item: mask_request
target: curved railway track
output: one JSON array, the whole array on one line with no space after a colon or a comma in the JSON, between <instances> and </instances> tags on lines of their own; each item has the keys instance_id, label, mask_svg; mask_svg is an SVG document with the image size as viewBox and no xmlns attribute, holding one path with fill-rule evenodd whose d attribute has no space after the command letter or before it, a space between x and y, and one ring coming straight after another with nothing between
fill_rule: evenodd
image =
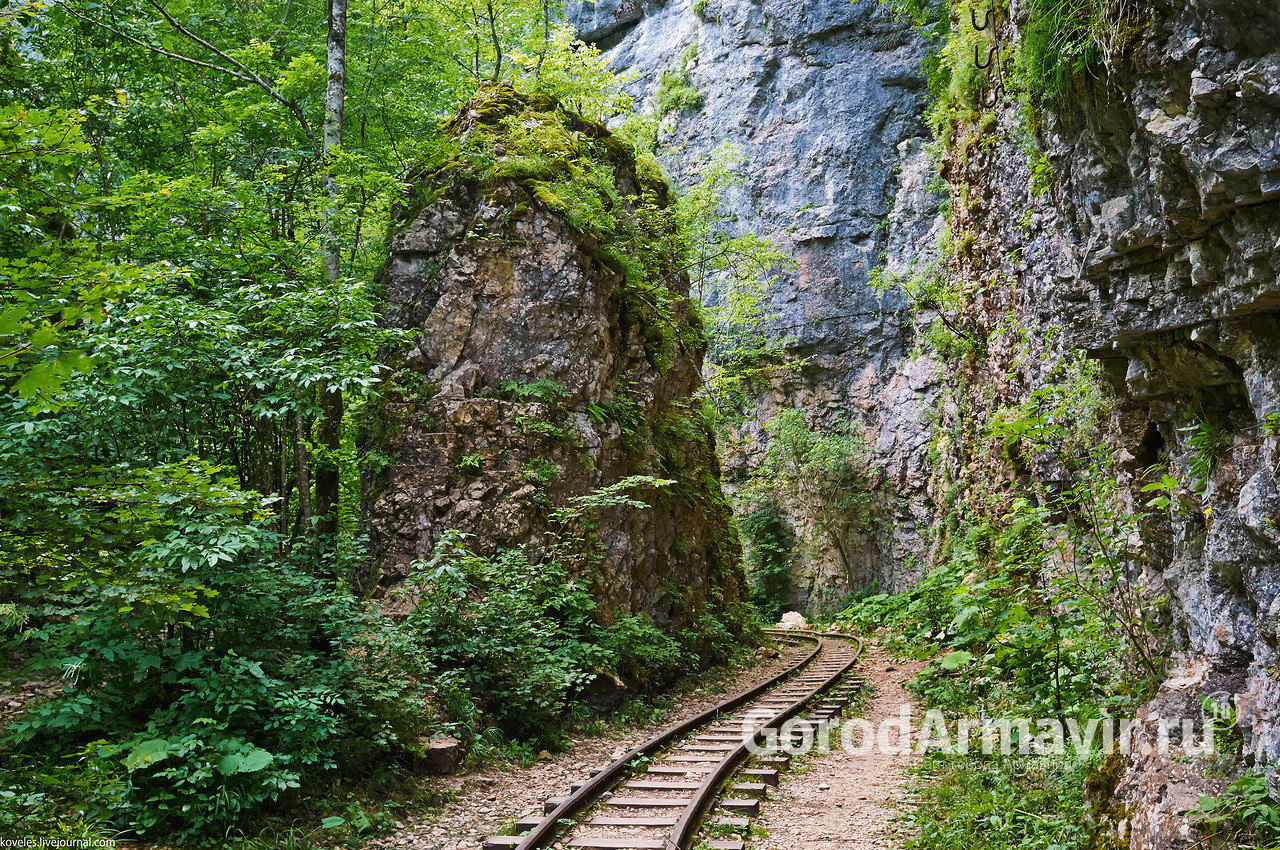
<instances>
[{"instance_id":1,"label":"curved railway track","mask_svg":"<svg viewBox=\"0 0 1280 850\"><path fill-rule=\"evenodd\" d=\"M695 845L708 814L714 811L721 832L744 831L749 823L743 816L756 813L769 785L776 785L790 758L777 741L785 723L792 734L809 734L839 715L848 698L844 692L861 683L847 676L864 649L862 639L840 635L768 630L786 643L812 642L812 650L780 674L662 732L595 772L590 779L574 785L568 797L547 800L542 817L530 817L516 822L521 835L490 837L483 850L540 850L554 845L585 850L688 850ZM740 850L745 844L740 840L709 840L712 850Z\"/></svg>"}]
</instances>

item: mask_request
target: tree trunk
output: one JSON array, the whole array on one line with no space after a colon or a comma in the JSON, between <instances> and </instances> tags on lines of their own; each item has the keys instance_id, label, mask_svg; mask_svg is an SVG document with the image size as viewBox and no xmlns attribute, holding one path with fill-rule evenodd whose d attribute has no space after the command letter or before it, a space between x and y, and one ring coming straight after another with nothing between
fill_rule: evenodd
<instances>
[{"instance_id":1,"label":"tree trunk","mask_svg":"<svg viewBox=\"0 0 1280 850\"><path fill-rule=\"evenodd\" d=\"M324 548L331 547L338 529L338 513L340 482L338 460L344 411L341 391L323 383L318 388L318 399L321 412L317 437L325 455L315 470L315 509L318 520L315 528ZM323 132L323 152L327 167L332 167L331 159L342 140L345 88L346 0L328 0L327 67L328 71ZM328 196L323 220L324 271L326 280L335 284L340 277L341 254L334 225L338 198L336 181L327 173L325 179Z\"/></svg>"},{"instance_id":2,"label":"tree trunk","mask_svg":"<svg viewBox=\"0 0 1280 850\"><path fill-rule=\"evenodd\" d=\"M298 510L297 515L298 523L303 534L308 533L313 515L311 499L306 443L307 437L305 420L300 410L293 412L294 426L293 434L295 469L298 491Z\"/></svg>"},{"instance_id":3,"label":"tree trunk","mask_svg":"<svg viewBox=\"0 0 1280 850\"><path fill-rule=\"evenodd\" d=\"M347 0L328 0L327 77L322 153L327 165L342 141L345 91L345 65ZM322 222L325 278L331 282L337 281L340 274L340 252L333 223L337 202L337 186L332 176L326 173L324 180L328 196Z\"/></svg>"}]
</instances>

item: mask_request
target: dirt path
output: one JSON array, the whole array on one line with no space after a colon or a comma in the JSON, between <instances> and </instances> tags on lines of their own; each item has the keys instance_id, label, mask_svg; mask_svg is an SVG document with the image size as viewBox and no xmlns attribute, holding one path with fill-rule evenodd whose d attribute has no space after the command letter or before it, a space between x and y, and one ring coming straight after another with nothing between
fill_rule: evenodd
<instances>
[{"instance_id":1,"label":"dirt path","mask_svg":"<svg viewBox=\"0 0 1280 850\"><path fill-rule=\"evenodd\" d=\"M911 754L887 754L873 746L865 756L845 752L837 743L827 755L813 755L798 763L763 807L756 824L768 833L754 842L752 850L885 850L901 847L907 831L893 820L906 793L904 769L918 760ZM874 689L872 699L861 716L878 729L882 721L897 717L901 706L912 705L917 723L921 712L904 686L924 666L923 662L898 663L878 645L868 644L867 653L857 670ZM887 739L896 744L895 733Z\"/></svg>"}]
</instances>

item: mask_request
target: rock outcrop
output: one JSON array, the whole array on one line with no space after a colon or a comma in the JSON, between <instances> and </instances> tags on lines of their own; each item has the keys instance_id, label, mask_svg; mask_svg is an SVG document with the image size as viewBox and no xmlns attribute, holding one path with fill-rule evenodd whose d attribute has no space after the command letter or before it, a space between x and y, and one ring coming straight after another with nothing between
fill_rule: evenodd
<instances>
[{"instance_id":1,"label":"rock outcrop","mask_svg":"<svg viewBox=\"0 0 1280 850\"><path fill-rule=\"evenodd\" d=\"M451 125L461 150L453 164L414 182L417 209L406 210L385 273L388 324L408 332L404 346L389 354L388 400L366 428L365 517L376 567L363 584L392 608L414 603L412 597L386 596L432 552L446 531L464 532L469 548L483 555L519 545L543 552L566 527L558 511L633 475L668 480L668 486L638 486L627 491L648 507L623 504L588 512L594 527L577 578L590 583L605 621L619 615L646 614L667 631L707 628L707 616L737 631L744 591L739 548L720 485L714 442L696 398L705 343L675 258L639 260L608 240L627 226L644 238L660 241L666 233L637 231L636 207L666 205L667 184L637 168L631 152L602 127L566 112L547 98L527 97L497 86L468 103ZM575 218L575 198L554 183L561 169L591 167L612 182L596 189L616 202L607 219L591 224Z\"/></svg>"},{"instance_id":2,"label":"rock outcrop","mask_svg":"<svg viewBox=\"0 0 1280 850\"><path fill-rule=\"evenodd\" d=\"M1103 360L1116 393L1120 435L1135 466L1164 449L1183 482L1197 479L1191 468L1198 455L1213 467L1206 479L1183 492L1181 509L1145 531L1149 581L1168 591L1183 675L1170 675L1160 700L1211 695L1233 704L1243 733L1246 761L1274 772L1280 756L1280 558L1280 280L1280 8L1271 2L1213 2L1160 6L1124 65L1098 88L1084 117L1060 121L1049 137L1050 161L1058 175L1055 197L1078 250L1060 276L1054 308L1070 329L1070 341ZM1184 847L1193 842L1180 806L1164 804L1189 783L1166 781L1172 765L1135 759L1116 792L1134 810L1131 847ZM1217 444L1207 449L1197 434Z\"/></svg>"},{"instance_id":3,"label":"rock outcrop","mask_svg":"<svg viewBox=\"0 0 1280 850\"><path fill-rule=\"evenodd\" d=\"M968 377L967 410L1017 403L1056 378L1044 372L1055 351L1082 349L1099 362L1114 394L1111 437L1122 451L1116 475L1136 508L1151 497L1138 492L1146 468L1163 463L1181 483L1168 514L1150 513L1133 548L1145 554L1143 583L1166 602L1177 657L1157 697L1140 711L1135 741L1151 740L1156 716L1199 716L1204 695L1234 707L1244 739L1244 762L1274 772L1280 753L1280 541L1280 281L1280 8L1268 3L1211 2L1152 5L1134 44L1062 114L1045 113L1038 139L1053 173L1044 196L1034 194L1025 151L1025 121L1016 105L1004 104L945 165L952 184L966 188L965 204L953 203L953 227L969 234L957 264L976 288L969 314L977 325L992 331L1010 316L1023 334L1017 345L995 335ZM1201 794L1216 794L1226 783L1139 745L1115 772L1102 824L1122 846L1147 849L1190 847L1200 839L1187 815ZM1030 476L1053 485L1055 470L1044 465L1003 471L976 468L970 448L981 435L969 435L947 447L950 467L961 479ZM1016 3L1011 20L1026 20Z\"/></svg>"},{"instance_id":4,"label":"rock outcrop","mask_svg":"<svg viewBox=\"0 0 1280 850\"><path fill-rule=\"evenodd\" d=\"M923 155L925 87L920 68L924 46L909 24L894 18L887 4L872 0L650 2L603 0L569 6L567 13L585 39L609 48L611 67L638 75L630 89L640 103L651 102L664 73L685 73L704 101L700 107L670 112L662 118L660 137L666 166L681 183L697 182L696 165L724 141L741 148L743 184L729 193L729 228L768 236L794 254L799 268L780 277L771 293L776 335L791 338L790 354L803 368L779 373L772 386L763 389L754 418L737 435L725 461L729 477L740 479L756 466L767 440L760 425L784 407L802 407L814 426L857 425L873 447L885 475L886 509L879 533L868 537L849 563L815 534L804 534L804 515L790 517L812 544L797 551L791 605L805 610L826 607L857 587L875 584L886 590L900 590L914 582L927 551L924 532L932 512L927 498L926 443L913 423L929 415L938 385L936 370L913 360L913 328L901 294L873 290L868 278L884 255L909 242L924 248L936 199L912 183ZM917 210L888 227L894 200L904 191L933 210Z\"/></svg>"}]
</instances>

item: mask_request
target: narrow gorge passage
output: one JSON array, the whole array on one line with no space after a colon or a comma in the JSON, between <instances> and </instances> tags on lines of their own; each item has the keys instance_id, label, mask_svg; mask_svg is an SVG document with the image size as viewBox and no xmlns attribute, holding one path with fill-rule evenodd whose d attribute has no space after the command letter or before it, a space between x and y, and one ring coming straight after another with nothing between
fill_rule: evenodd
<instances>
[{"instance_id":1,"label":"narrow gorge passage","mask_svg":"<svg viewBox=\"0 0 1280 850\"><path fill-rule=\"evenodd\" d=\"M1250 850L1280 847L1280 1L1243 0L0 0L0 844L179 850L870 850Z\"/></svg>"}]
</instances>

